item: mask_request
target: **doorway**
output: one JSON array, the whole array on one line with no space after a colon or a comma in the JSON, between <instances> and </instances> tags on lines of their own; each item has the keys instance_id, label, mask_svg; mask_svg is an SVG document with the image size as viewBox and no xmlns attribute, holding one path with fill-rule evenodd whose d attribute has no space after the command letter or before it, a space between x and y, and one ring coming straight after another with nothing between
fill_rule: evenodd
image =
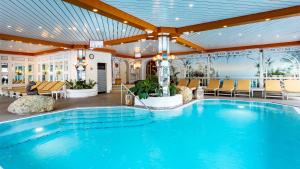
<instances>
[{"instance_id":1,"label":"doorway","mask_svg":"<svg viewBox=\"0 0 300 169\"><path fill-rule=\"evenodd\" d=\"M106 69L106 64L104 63L98 63L97 66L97 81L98 93L106 93L107 89L107 84Z\"/></svg>"}]
</instances>

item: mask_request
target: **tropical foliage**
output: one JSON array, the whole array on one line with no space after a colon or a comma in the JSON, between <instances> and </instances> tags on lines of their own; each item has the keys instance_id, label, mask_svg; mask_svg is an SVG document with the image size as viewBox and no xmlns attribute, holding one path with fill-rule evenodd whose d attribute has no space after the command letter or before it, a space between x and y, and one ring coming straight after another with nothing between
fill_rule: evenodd
<instances>
[{"instance_id":1,"label":"tropical foliage","mask_svg":"<svg viewBox=\"0 0 300 169\"><path fill-rule=\"evenodd\" d=\"M172 84L169 86L170 96L172 96L176 95L177 91L176 85L174 84Z\"/></svg>"},{"instance_id":2,"label":"tropical foliage","mask_svg":"<svg viewBox=\"0 0 300 169\"><path fill-rule=\"evenodd\" d=\"M71 81L66 81L66 85L68 89L92 89L97 83L95 81L91 80L85 81L87 80L75 81L77 80L72 81L74 80L69 80Z\"/></svg>"},{"instance_id":3,"label":"tropical foliage","mask_svg":"<svg viewBox=\"0 0 300 169\"><path fill-rule=\"evenodd\" d=\"M150 94L156 94L161 93L158 91L160 91L159 87L158 78L155 76L149 76L145 79L147 80L143 80L137 81L134 87L130 88L130 91L134 93L136 95L141 99L146 99L148 98Z\"/></svg>"}]
</instances>

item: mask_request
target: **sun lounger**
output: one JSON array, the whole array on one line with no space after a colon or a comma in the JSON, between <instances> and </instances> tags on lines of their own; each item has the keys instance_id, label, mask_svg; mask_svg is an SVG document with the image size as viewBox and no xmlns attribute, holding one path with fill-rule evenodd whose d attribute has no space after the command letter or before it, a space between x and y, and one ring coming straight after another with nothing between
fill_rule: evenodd
<instances>
[{"instance_id":1,"label":"sun lounger","mask_svg":"<svg viewBox=\"0 0 300 169\"><path fill-rule=\"evenodd\" d=\"M187 86L188 84L188 80L186 79L180 79L177 85L178 86Z\"/></svg>"},{"instance_id":2,"label":"sun lounger","mask_svg":"<svg viewBox=\"0 0 300 169\"><path fill-rule=\"evenodd\" d=\"M300 80L285 80L284 83L284 87L287 100L288 99L290 94L294 94L292 95L298 94L299 96L300 92Z\"/></svg>"},{"instance_id":3,"label":"sun lounger","mask_svg":"<svg viewBox=\"0 0 300 169\"><path fill-rule=\"evenodd\" d=\"M283 91L281 87L280 80L266 80L265 83L265 98L270 97L282 97L280 98L284 99L284 95Z\"/></svg>"},{"instance_id":4,"label":"sun lounger","mask_svg":"<svg viewBox=\"0 0 300 169\"><path fill-rule=\"evenodd\" d=\"M218 80L210 80L208 85L206 89L204 91L205 94L211 94L215 95L217 94L217 90L218 90L220 85L220 81Z\"/></svg>"},{"instance_id":5,"label":"sun lounger","mask_svg":"<svg viewBox=\"0 0 300 169\"><path fill-rule=\"evenodd\" d=\"M238 80L237 82L237 86L235 90L235 96L241 95L243 96L247 96L251 97L251 81L249 80Z\"/></svg>"},{"instance_id":6,"label":"sun lounger","mask_svg":"<svg viewBox=\"0 0 300 169\"><path fill-rule=\"evenodd\" d=\"M218 90L218 95L230 95L232 97L234 89L234 81L232 80L224 80L223 83L222 87Z\"/></svg>"}]
</instances>

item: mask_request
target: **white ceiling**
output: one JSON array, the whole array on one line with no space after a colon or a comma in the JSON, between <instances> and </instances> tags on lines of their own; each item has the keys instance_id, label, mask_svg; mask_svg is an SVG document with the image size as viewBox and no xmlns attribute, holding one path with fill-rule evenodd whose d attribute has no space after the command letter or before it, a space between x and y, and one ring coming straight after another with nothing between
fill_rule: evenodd
<instances>
[{"instance_id":1,"label":"white ceiling","mask_svg":"<svg viewBox=\"0 0 300 169\"><path fill-rule=\"evenodd\" d=\"M147 41L142 41L131 43L116 45L115 45L111 47L117 51L117 53L132 56L134 56L134 52L136 47L140 47L142 55L142 56L149 55L156 55L158 52L158 41L156 40L145 40ZM193 49L174 43L171 42L170 45L170 51L171 53L178 52L184 52L193 51Z\"/></svg>"},{"instance_id":2,"label":"white ceiling","mask_svg":"<svg viewBox=\"0 0 300 169\"><path fill-rule=\"evenodd\" d=\"M94 13L62 1L63 0L0 0L0 33L26 37L73 44L88 44L89 40L109 40L132 36L142 34L144 34L144 31L138 29L122 23Z\"/></svg>"},{"instance_id":3,"label":"white ceiling","mask_svg":"<svg viewBox=\"0 0 300 169\"><path fill-rule=\"evenodd\" d=\"M206 49L217 48L235 47L239 46L252 45L264 44L284 42L295 41L300 40L300 17L293 17L289 18L268 21L251 24L212 30L208 31L192 33L183 35L181 36L184 38L200 45Z\"/></svg>"},{"instance_id":4,"label":"white ceiling","mask_svg":"<svg viewBox=\"0 0 300 169\"><path fill-rule=\"evenodd\" d=\"M157 26L167 26L178 27L201 23L207 22L240 16L250 14L283 8L293 6L300 5L300 0L102 0L109 4L135 16L139 18L147 21Z\"/></svg>"},{"instance_id":5,"label":"white ceiling","mask_svg":"<svg viewBox=\"0 0 300 169\"><path fill-rule=\"evenodd\" d=\"M48 50L53 49L56 47L40 45L25 43L12 41L8 41L0 40L0 50L11 51L22 52L33 53Z\"/></svg>"}]
</instances>

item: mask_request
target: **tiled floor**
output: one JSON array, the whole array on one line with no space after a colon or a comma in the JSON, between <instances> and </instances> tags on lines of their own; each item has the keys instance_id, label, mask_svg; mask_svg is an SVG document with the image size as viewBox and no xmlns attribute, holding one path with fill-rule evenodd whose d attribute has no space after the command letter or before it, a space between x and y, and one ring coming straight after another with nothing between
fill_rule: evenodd
<instances>
[{"instance_id":1,"label":"tiled floor","mask_svg":"<svg viewBox=\"0 0 300 169\"><path fill-rule=\"evenodd\" d=\"M60 110L73 108L80 107L86 107L107 106L117 106L121 105L120 96L121 95L117 93L113 93L111 94L101 94L97 96L88 98L80 99L61 99L57 101L55 106L55 110ZM232 98L230 97L221 97L209 96L205 96L205 99L232 99L237 100L254 101L271 102L295 106L300 107L300 98L296 99L291 98L290 100L270 99L253 98L241 97ZM12 101L16 100L8 97L0 96L0 121L4 121L14 119L21 118L27 116L19 116L14 114L8 113L7 108Z\"/></svg>"}]
</instances>

